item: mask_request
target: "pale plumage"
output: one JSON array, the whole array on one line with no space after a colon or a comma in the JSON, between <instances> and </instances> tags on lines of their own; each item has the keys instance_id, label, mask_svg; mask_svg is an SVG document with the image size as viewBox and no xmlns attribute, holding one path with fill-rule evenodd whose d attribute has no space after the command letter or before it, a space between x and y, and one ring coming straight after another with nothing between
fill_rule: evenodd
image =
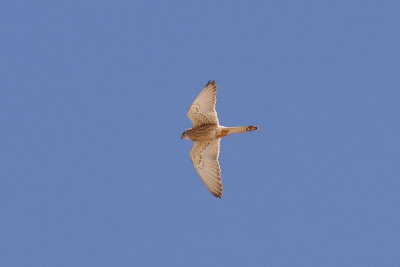
<instances>
[{"instance_id":1,"label":"pale plumage","mask_svg":"<svg viewBox=\"0 0 400 267\"><path fill-rule=\"evenodd\" d=\"M194 142L193 146L190 153L191 159L193 164L195 168L208 190L216 197L221 198L222 196L223 188L221 178L221 173L219 164L218 159L220 148L220 139L216 139L212 141L198 141Z\"/></svg>"},{"instance_id":2,"label":"pale plumage","mask_svg":"<svg viewBox=\"0 0 400 267\"><path fill-rule=\"evenodd\" d=\"M217 90L216 85L214 80L213 82L209 81L203 90L201 91L192 104L189 109L187 115L192 122L193 128L203 125L208 125L210 124L219 125L219 123L216 110L215 111L216 99L216 94Z\"/></svg>"},{"instance_id":3,"label":"pale plumage","mask_svg":"<svg viewBox=\"0 0 400 267\"><path fill-rule=\"evenodd\" d=\"M220 144L220 138L224 137L229 134L238 133L256 130L257 126L227 127L220 126L215 108L216 102L216 92L217 90L215 81L210 81L196 98L190 107L187 114L192 122L193 128L189 129L182 133L182 138L194 141L194 143L190 153L191 159L195 168L206 187L216 197L221 198L223 191L220 168L218 160Z\"/></svg>"}]
</instances>

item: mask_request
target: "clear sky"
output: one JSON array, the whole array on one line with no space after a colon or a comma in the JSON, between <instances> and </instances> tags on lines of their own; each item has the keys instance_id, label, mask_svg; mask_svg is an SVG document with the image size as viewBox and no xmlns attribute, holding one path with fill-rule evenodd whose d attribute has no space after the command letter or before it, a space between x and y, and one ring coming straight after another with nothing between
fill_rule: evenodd
<instances>
[{"instance_id":1,"label":"clear sky","mask_svg":"<svg viewBox=\"0 0 400 267\"><path fill-rule=\"evenodd\" d=\"M173 1L19 1L3 0L0 11L0 266L319 266L400 266L400 29L400 1L343 0L335 1ZM221 124L226 126L257 125L259 130L251 133L229 136L222 140L220 159L225 196L220 200L212 196L202 184L189 158L192 142L180 139L182 131L192 126L185 112L208 80L216 80L218 88L217 110Z\"/></svg>"}]
</instances>

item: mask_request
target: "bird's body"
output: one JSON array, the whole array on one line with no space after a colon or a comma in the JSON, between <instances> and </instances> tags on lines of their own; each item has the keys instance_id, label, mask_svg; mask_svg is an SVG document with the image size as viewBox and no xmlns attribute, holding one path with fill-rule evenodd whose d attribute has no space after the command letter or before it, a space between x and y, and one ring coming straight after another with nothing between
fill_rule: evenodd
<instances>
[{"instance_id":1,"label":"bird's body","mask_svg":"<svg viewBox=\"0 0 400 267\"><path fill-rule=\"evenodd\" d=\"M194 141L211 141L220 138L225 137L229 134L246 132L251 131L257 130L257 126L252 126L230 127L226 127L213 124L209 124L207 125L203 125L192 128L185 131L185 135L181 138Z\"/></svg>"},{"instance_id":2,"label":"bird's body","mask_svg":"<svg viewBox=\"0 0 400 267\"><path fill-rule=\"evenodd\" d=\"M218 135L218 132L220 132L219 127L220 129L219 125L213 124L205 124L207 125L202 125L188 129L184 132L184 136L181 138L193 141L212 141L216 139Z\"/></svg>"},{"instance_id":3,"label":"bird's body","mask_svg":"<svg viewBox=\"0 0 400 267\"><path fill-rule=\"evenodd\" d=\"M257 126L224 127L219 125L219 121L215 110L216 98L216 86L215 81L210 81L196 98L190 107L188 113L188 117L192 120L193 127L183 132L181 138L194 141L194 144L190 153L192 161L197 171L203 182L211 193L221 199L223 191L219 164L218 160L220 144L220 138L227 136L228 134L239 133L257 130Z\"/></svg>"}]
</instances>

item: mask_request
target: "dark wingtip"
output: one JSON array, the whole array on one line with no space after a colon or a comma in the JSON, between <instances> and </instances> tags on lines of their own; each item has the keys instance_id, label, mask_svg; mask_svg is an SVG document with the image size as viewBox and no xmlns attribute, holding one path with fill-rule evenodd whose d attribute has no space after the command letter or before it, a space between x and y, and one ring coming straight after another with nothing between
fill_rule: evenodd
<instances>
[{"instance_id":1,"label":"dark wingtip","mask_svg":"<svg viewBox=\"0 0 400 267\"><path fill-rule=\"evenodd\" d=\"M222 197L222 191L221 193L213 192L210 191L211 194L215 197L221 199Z\"/></svg>"},{"instance_id":2,"label":"dark wingtip","mask_svg":"<svg viewBox=\"0 0 400 267\"><path fill-rule=\"evenodd\" d=\"M211 80L205 85L205 89L206 88L217 90L217 87L214 79L212 82Z\"/></svg>"},{"instance_id":3,"label":"dark wingtip","mask_svg":"<svg viewBox=\"0 0 400 267\"><path fill-rule=\"evenodd\" d=\"M213 194L215 197L221 199L222 197L222 193L218 194Z\"/></svg>"}]
</instances>

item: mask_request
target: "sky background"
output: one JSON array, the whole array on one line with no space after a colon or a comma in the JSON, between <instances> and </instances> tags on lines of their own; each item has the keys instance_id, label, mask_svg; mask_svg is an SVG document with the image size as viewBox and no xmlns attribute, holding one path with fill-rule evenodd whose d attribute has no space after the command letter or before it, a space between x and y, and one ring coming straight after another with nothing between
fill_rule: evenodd
<instances>
[{"instance_id":1,"label":"sky background","mask_svg":"<svg viewBox=\"0 0 400 267\"><path fill-rule=\"evenodd\" d=\"M337 1L208 1L16 1L2 0L0 11L0 266L343 266L400 266L400 29L400 1L343 0ZM181 132L192 126L185 114L193 100L209 80L217 80L217 110L221 124L227 126L258 125L259 131L225 137L221 143L220 161L225 194L221 200L213 197L202 184L189 158L192 142L180 139Z\"/></svg>"}]
</instances>

